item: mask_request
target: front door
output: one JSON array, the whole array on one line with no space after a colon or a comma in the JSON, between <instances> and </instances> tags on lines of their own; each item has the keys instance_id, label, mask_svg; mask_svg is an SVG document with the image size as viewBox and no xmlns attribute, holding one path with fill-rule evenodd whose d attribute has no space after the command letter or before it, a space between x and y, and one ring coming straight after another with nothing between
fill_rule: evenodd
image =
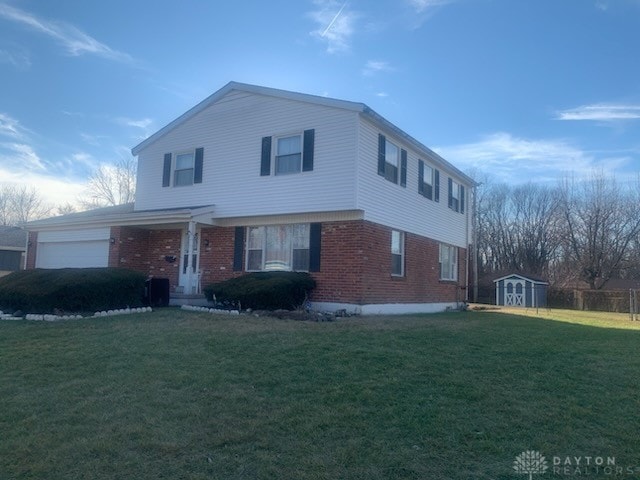
<instances>
[{"instance_id":1,"label":"front door","mask_svg":"<svg viewBox=\"0 0 640 480\"><path fill-rule=\"evenodd\" d=\"M200 235L198 229L194 233L187 230L182 232L181 253L181 260L180 267L179 284L183 289L184 293L189 294L193 294L200 293L199 257L199 239ZM189 245L191 242L191 256L189 259Z\"/></svg>"},{"instance_id":2,"label":"front door","mask_svg":"<svg viewBox=\"0 0 640 480\"><path fill-rule=\"evenodd\" d=\"M524 307L524 294L525 282L522 280L505 280L505 306L511 306Z\"/></svg>"}]
</instances>

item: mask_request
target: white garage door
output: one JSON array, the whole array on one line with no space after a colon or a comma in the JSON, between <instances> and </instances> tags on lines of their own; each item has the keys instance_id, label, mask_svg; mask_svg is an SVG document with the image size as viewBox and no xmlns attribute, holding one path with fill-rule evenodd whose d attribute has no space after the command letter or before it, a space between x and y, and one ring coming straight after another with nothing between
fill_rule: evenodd
<instances>
[{"instance_id":1,"label":"white garage door","mask_svg":"<svg viewBox=\"0 0 640 480\"><path fill-rule=\"evenodd\" d=\"M75 268L104 267L108 266L110 228L93 229L70 231L40 232L38 236L38 242L36 254L36 268Z\"/></svg>"},{"instance_id":2,"label":"white garage door","mask_svg":"<svg viewBox=\"0 0 640 480\"><path fill-rule=\"evenodd\" d=\"M59 243L38 243L36 268L69 268L108 267L109 241L98 240L98 241L63 242Z\"/></svg>"}]
</instances>

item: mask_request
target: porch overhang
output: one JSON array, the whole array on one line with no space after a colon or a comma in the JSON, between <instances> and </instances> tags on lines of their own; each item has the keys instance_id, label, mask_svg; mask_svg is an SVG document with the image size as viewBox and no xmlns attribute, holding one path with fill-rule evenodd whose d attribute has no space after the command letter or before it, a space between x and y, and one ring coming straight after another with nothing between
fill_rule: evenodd
<instances>
[{"instance_id":1,"label":"porch overhang","mask_svg":"<svg viewBox=\"0 0 640 480\"><path fill-rule=\"evenodd\" d=\"M29 231L40 231L70 229L78 229L96 227L127 226L145 228L181 228L190 222L208 225L213 225L214 205L185 208L165 209L157 210L135 211L132 203L115 207L109 207L30 222L23 227Z\"/></svg>"}]
</instances>

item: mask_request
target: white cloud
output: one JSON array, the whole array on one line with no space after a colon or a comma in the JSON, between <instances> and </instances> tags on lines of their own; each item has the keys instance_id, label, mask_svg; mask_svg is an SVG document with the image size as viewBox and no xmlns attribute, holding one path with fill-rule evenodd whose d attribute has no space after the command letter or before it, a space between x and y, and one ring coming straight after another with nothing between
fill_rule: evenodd
<instances>
[{"instance_id":1,"label":"white cloud","mask_svg":"<svg viewBox=\"0 0 640 480\"><path fill-rule=\"evenodd\" d=\"M43 198L47 202L54 205L62 205L68 203L75 205L79 196L84 192L87 187L85 182L81 182L71 179L54 177L41 172L21 171L17 171L13 169L0 166L0 177L3 183L20 185L21 186L34 187Z\"/></svg>"},{"instance_id":2,"label":"white cloud","mask_svg":"<svg viewBox=\"0 0 640 480\"><path fill-rule=\"evenodd\" d=\"M341 3L334 0L315 0L314 4L318 8L307 15L317 24L317 29L311 32L312 35L327 43L327 52L331 54L349 50L351 37L355 33L354 26L357 15L347 8L347 2Z\"/></svg>"},{"instance_id":3,"label":"white cloud","mask_svg":"<svg viewBox=\"0 0 640 480\"><path fill-rule=\"evenodd\" d=\"M0 136L9 137L13 139L20 139L24 138L26 132L25 128L21 126L20 122L9 115L8 114L0 113Z\"/></svg>"},{"instance_id":4,"label":"white cloud","mask_svg":"<svg viewBox=\"0 0 640 480\"><path fill-rule=\"evenodd\" d=\"M456 0L408 0L409 5L414 9L416 13L420 14L425 12L431 9L452 3Z\"/></svg>"},{"instance_id":5,"label":"white cloud","mask_svg":"<svg viewBox=\"0 0 640 480\"><path fill-rule=\"evenodd\" d=\"M138 119L132 119L124 117L119 117L121 118L116 119L117 123L126 126L139 128L145 130L153 123L153 120L148 118Z\"/></svg>"},{"instance_id":6,"label":"white cloud","mask_svg":"<svg viewBox=\"0 0 640 480\"><path fill-rule=\"evenodd\" d=\"M388 62L384 61L374 60L369 60L365 65L362 71L363 75L367 76L371 76L377 73L382 72L390 72L394 71L394 68L390 66Z\"/></svg>"},{"instance_id":7,"label":"white cloud","mask_svg":"<svg viewBox=\"0 0 640 480\"><path fill-rule=\"evenodd\" d=\"M602 169L606 171L614 171L628 165L631 160L627 157L609 157L605 155L599 158L564 140L528 139L519 138L503 131L483 137L479 142L436 148L435 150L446 159L463 170L474 170L488 174L498 182L521 183L528 181L555 181L568 172L578 175L587 175L595 169Z\"/></svg>"},{"instance_id":8,"label":"white cloud","mask_svg":"<svg viewBox=\"0 0 640 480\"><path fill-rule=\"evenodd\" d=\"M5 49L0 49L0 63L12 65L14 67L20 70L26 70L31 66L31 62L29 54L25 50L21 49L12 49L12 51Z\"/></svg>"},{"instance_id":9,"label":"white cloud","mask_svg":"<svg viewBox=\"0 0 640 480\"><path fill-rule=\"evenodd\" d=\"M132 63L133 59L130 55L113 49L90 36L74 26L66 23L41 19L30 13L8 5L4 3L0 3L0 17L13 22L21 24L34 31L36 31L58 41L66 50L71 56L79 56L85 54L93 54L108 59L128 63Z\"/></svg>"},{"instance_id":10,"label":"white cloud","mask_svg":"<svg viewBox=\"0 0 640 480\"><path fill-rule=\"evenodd\" d=\"M582 121L586 120L591 121L601 121L605 122L623 120L640 119L640 105L608 104L605 103L601 104L586 105L575 108L557 112L556 118L560 120L565 120Z\"/></svg>"},{"instance_id":11,"label":"white cloud","mask_svg":"<svg viewBox=\"0 0 640 480\"><path fill-rule=\"evenodd\" d=\"M388 93L382 91L375 94L376 96L381 98L385 98L389 96Z\"/></svg>"},{"instance_id":12,"label":"white cloud","mask_svg":"<svg viewBox=\"0 0 640 480\"><path fill-rule=\"evenodd\" d=\"M45 167L39 156L36 153L31 146L23 143L5 142L0 143L0 162L4 165L12 165L16 168L22 170L35 170L44 171Z\"/></svg>"}]
</instances>

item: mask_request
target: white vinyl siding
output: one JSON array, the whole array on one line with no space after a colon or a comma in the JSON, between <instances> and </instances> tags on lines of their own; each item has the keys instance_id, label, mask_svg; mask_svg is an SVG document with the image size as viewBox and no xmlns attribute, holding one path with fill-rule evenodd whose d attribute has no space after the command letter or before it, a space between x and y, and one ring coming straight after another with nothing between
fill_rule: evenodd
<instances>
[{"instance_id":1,"label":"white vinyl siding","mask_svg":"<svg viewBox=\"0 0 640 480\"><path fill-rule=\"evenodd\" d=\"M355 181L358 113L348 110L244 92L232 91L216 103L211 105L151 144L139 153L136 210L215 205L217 218L231 217L353 210L355 206ZM300 175L280 175L260 176L261 147L262 137L273 136L274 152L278 137L301 133L308 129L315 129L313 171ZM194 145L203 146L205 153L202 184L195 184L188 188L162 189L163 156L167 152L182 152L191 150Z\"/></svg>"},{"instance_id":2,"label":"white vinyl siding","mask_svg":"<svg viewBox=\"0 0 640 480\"><path fill-rule=\"evenodd\" d=\"M443 189L442 184L450 174L440 168L440 202L428 201L418 192L419 164L420 158L427 163L429 159L415 151L407 144L399 143L398 148L407 150L407 185L412 188L401 189L377 173L376 163L378 156L378 135L385 132L367 120L361 119L358 137L358 178L356 183L357 199L357 208L364 211L364 219L401 231L413 233L442 242L460 247L466 248L471 230L470 218L467 214L463 215L457 214L448 208L446 195L443 202Z\"/></svg>"}]
</instances>

